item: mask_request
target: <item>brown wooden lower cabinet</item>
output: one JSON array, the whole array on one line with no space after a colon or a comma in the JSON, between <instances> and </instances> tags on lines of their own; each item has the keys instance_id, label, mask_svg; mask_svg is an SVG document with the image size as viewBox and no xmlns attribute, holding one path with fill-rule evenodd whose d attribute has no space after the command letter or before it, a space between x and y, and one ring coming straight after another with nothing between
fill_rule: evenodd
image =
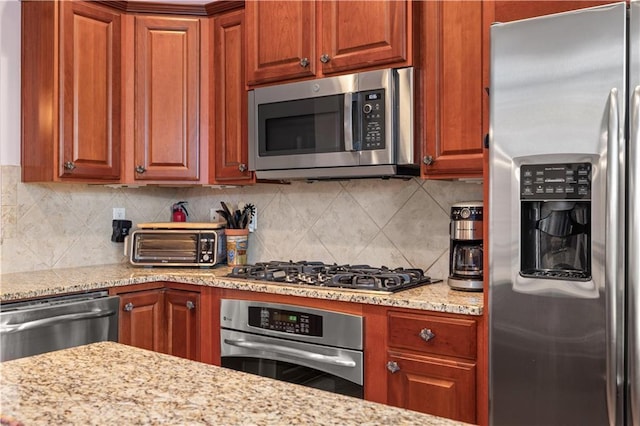
<instances>
[{"instance_id":1,"label":"brown wooden lower cabinet","mask_svg":"<svg viewBox=\"0 0 640 426\"><path fill-rule=\"evenodd\" d=\"M476 368L475 363L460 362L430 357L418 356L404 352L387 351L389 369L398 369L388 375L388 404L412 410L470 423L476 423Z\"/></svg>"},{"instance_id":2,"label":"brown wooden lower cabinet","mask_svg":"<svg viewBox=\"0 0 640 426\"><path fill-rule=\"evenodd\" d=\"M199 321L199 317L197 311L200 307L200 294L197 292L169 289L165 292L166 336L166 351L170 354L181 357L194 360L199 359L199 353L200 339L198 339Z\"/></svg>"},{"instance_id":3,"label":"brown wooden lower cabinet","mask_svg":"<svg viewBox=\"0 0 640 426\"><path fill-rule=\"evenodd\" d=\"M119 342L125 344L190 359L199 361L203 360L208 361L209 356L203 355L201 340L201 310L211 311L210 306L203 309L200 291L171 288L161 284L155 284L112 289L111 293L120 295L119 334ZM157 288L144 288L149 286Z\"/></svg>"},{"instance_id":4,"label":"brown wooden lower cabinet","mask_svg":"<svg viewBox=\"0 0 640 426\"><path fill-rule=\"evenodd\" d=\"M160 289L154 289L120 294L119 333L119 342L129 345L141 348L160 352L164 352L164 292Z\"/></svg>"}]
</instances>

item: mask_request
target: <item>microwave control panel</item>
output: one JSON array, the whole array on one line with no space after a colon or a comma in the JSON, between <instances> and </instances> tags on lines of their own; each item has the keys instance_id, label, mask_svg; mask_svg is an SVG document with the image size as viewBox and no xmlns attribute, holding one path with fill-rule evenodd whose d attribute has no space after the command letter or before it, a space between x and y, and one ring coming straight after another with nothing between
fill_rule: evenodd
<instances>
[{"instance_id":1,"label":"microwave control panel","mask_svg":"<svg viewBox=\"0 0 640 426\"><path fill-rule=\"evenodd\" d=\"M309 313L279 309L275 308L250 306L248 310L249 325L263 329L292 334L311 336L322 337L322 316Z\"/></svg>"},{"instance_id":2,"label":"microwave control panel","mask_svg":"<svg viewBox=\"0 0 640 426\"><path fill-rule=\"evenodd\" d=\"M361 92L360 97L362 104L361 110L362 136L362 150L372 150L385 149L385 91L382 89L377 90Z\"/></svg>"},{"instance_id":3,"label":"microwave control panel","mask_svg":"<svg viewBox=\"0 0 640 426\"><path fill-rule=\"evenodd\" d=\"M530 164L522 165L520 171L520 192L521 200L578 199L587 200L591 198L591 173L592 165L589 163L567 163L562 164Z\"/></svg>"}]
</instances>

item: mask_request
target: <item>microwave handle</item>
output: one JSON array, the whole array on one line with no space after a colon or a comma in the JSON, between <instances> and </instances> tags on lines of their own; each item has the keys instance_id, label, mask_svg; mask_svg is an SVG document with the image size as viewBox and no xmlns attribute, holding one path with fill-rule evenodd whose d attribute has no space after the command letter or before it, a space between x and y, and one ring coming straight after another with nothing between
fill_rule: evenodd
<instances>
[{"instance_id":1,"label":"microwave handle","mask_svg":"<svg viewBox=\"0 0 640 426\"><path fill-rule=\"evenodd\" d=\"M354 132L353 123L353 93L349 92L344 94L344 135L345 151L350 152L355 151L353 143L353 136Z\"/></svg>"}]
</instances>

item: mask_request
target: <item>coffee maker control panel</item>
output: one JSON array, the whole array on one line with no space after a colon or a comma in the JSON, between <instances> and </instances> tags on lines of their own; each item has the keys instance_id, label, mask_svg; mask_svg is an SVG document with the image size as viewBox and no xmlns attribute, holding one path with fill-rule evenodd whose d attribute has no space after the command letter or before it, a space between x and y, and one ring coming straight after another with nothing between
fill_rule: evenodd
<instances>
[{"instance_id":1,"label":"coffee maker control panel","mask_svg":"<svg viewBox=\"0 0 640 426\"><path fill-rule=\"evenodd\" d=\"M482 216L483 206L464 206L460 207L455 205L451 210L450 218L454 221L465 220L471 220L482 221Z\"/></svg>"},{"instance_id":2,"label":"coffee maker control panel","mask_svg":"<svg viewBox=\"0 0 640 426\"><path fill-rule=\"evenodd\" d=\"M520 171L520 192L521 200L539 200L552 199L556 200L569 199L590 199L591 195L591 173L592 165L589 163L571 163L569 164L530 164L522 165Z\"/></svg>"}]
</instances>

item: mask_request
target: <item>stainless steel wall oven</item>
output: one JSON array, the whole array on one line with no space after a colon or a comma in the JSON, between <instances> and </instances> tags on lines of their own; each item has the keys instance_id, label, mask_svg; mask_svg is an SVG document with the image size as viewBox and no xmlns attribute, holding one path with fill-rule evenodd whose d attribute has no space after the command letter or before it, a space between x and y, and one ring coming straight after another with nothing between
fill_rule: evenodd
<instances>
[{"instance_id":1,"label":"stainless steel wall oven","mask_svg":"<svg viewBox=\"0 0 640 426\"><path fill-rule=\"evenodd\" d=\"M341 394L363 398L363 317L355 315L291 305L242 300L222 299L221 304L221 366L233 369Z\"/></svg>"}]
</instances>

